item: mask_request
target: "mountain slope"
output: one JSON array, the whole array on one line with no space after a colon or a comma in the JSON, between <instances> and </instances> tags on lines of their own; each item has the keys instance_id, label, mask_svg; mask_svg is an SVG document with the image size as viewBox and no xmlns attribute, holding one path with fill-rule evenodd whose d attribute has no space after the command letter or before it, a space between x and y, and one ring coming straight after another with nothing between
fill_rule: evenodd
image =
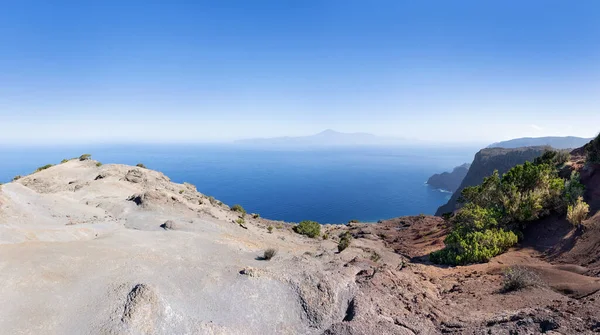
<instances>
[{"instance_id":1,"label":"mountain slope","mask_svg":"<svg viewBox=\"0 0 600 335\"><path fill-rule=\"evenodd\" d=\"M427 184L437 189L440 189L452 192L455 192L467 174L470 164L466 163L455 168L450 172L444 172L440 174L434 174L428 179Z\"/></svg>"},{"instance_id":2,"label":"mountain slope","mask_svg":"<svg viewBox=\"0 0 600 335\"><path fill-rule=\"evenodd\" d=\"M570 149L579 148L587 143L592 139L569 136L567 137L545 137L533 138L529 137L513 139L494 143L488 146L488 148L514 148L534 146L550 146L556 149Z\"/></svg>"},{"instance_id":3,"label":"mountain slope","mask_svg":"<svg viewBox=\"0 0 600 335\"><path fill-rule=\"evenodd\" d=\"M434 215L439 215L448 212L453 212L456 208L457 202L462 190L467 187L480 184L484 178L492 174L494 170L498 170L501 175L514 166L528 161L532 161L543 153L548 148L539 146L537 147L530 147L509 149L501 148L488 148L480 150L475 156L469 170L460 185L446 204L439 207Z\"/></svg>"}]
</instances>

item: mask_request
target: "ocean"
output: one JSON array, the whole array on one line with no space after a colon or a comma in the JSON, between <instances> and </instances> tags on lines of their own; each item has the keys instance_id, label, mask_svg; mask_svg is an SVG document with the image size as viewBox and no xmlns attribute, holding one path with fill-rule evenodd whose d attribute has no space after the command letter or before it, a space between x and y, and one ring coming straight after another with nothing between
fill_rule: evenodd
<instances>
[{"instance_id":1,"label":"ocean","mask_svg":"<svg viewBox=\"0 0 600 335\"><path fill-rule=\"evenodd\" d=\"M476 148L419 148L373 147L299 150L273 150L239 147L231 145L107 145L103 146L83 146L0 148L0 182L8 182L16 175L29 174L38 167L50 163L57 164L64 158L71 158L86 153L105 164L116 163L133 165L143 162L148 168L164 172L173 182L188 182L194 184L201 193L213 196L229 205L240 204L249 212L258 213L265 218L295 222L303 220L313 220L323 223L345 223L351 220L370 222L405 215L432 214L449 199L450 194L433 189L424 183L432 174L450 170L454 167L466 162L471 162Z\"/></svg>"}]
</instances>

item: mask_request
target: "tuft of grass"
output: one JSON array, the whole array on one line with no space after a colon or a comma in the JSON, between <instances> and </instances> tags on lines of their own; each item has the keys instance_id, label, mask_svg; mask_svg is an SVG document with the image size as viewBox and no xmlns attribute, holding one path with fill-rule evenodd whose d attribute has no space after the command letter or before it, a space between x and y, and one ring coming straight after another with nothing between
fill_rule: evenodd
<instances>
[{"instance_id":1,"label":"tuft of grass","mask_svg":"<svg viewBox=\"0 0 600 335\"><path fill-rule=\"evenodd\" d=\"M260 218L260 214L256 213L252 214L252 216L255 220L256 219Z\"/></svg>"},{"instance_id":2,"label":"tuft of grass","mask_svg":"<svg viewBox=\"0 0 600 335\"><path fill-rule=\"evenodd\" d=\"M589 213L589 205L583 201L583 197L579 197L574 205L569 205L567 212L567 220L572 224L580 228L581 228L583 222L587 217Z\"/></svg>"},{"instance_id":3,"label":"tuft of grass","mask_svg":"<svg viewBox=\"0 0 600 335\"><path fill-rule=\"evenodd\" d=\"M338 252L341 252L350 246L351 241L352 237L350 233L349 232L345 232L340 236L340 240L338 243Z\"/></svg>"},{"instance_id":4,"label":"tuft of grass","mask_svg":"<svg viewBox=\"0 0 600 335\"><path fill-rule=\"evenodd\" d=\"M179 191L179 194L183 194L184 192L183 188L182 190Z\"/></svg>"},{"instance_id":5,"label":"tuft of grass","mask_svg":"<svg viewBox=\"0 0 600 335\"><path fill-rule=\"evenodd\" d=\"M69 159L63 159L63 161L62 159L60 163L62 164L65 163L69 161Z\"/></svg>"},{"instance_id":6,"label":"tuft of grass","mask_svg":"<svg viewBox=\"0 0 600 335\"><path fill-rule=\"evenodd\" d=\"M43 166L42 166L36 169L35 172L39 172L43 170L47 169L55 165L52 164L48 164Z\"/></svg>"},{"instance_id":7,"label":"tuft of grass","mask_svg":"<svg viewBox=\"0 0 600 335\"><path fill-rule=\"evenodd\" d=\"M303 235L305 235L311 238L314 238L320 235L320 230L321 226L318 222L306 220L301 222L298 225L294 226L293 230L297 233Z\"/></svg>"},{"instance_id":8,"label":"tuft of grass","mask_svg":"<svg viewBox=\"0 0 600 335\"><path fill-rule=\"evenodd\" d=\"M322 235L322 239L325 240L329 239L329 235L326 233Z\"/></svg>"},{"instance_id":9,"label":"tuft of grass","mask_svg":"<svg viewBox=\"0 0 600 335\"><path fill-rule=\"evenodd\" d=\"M268 226L267 229L269 233L272 233L273 229L273 226Z\"/></svg>"},{"instance_id":10,"label":"tuft of grass","mask_svg":"<svg viewBox=\"0 0 600 335\"><path fill-rule=\"evenodd\" d=\"M270 260L277 254L277 250L272 248L268 248L270 249L265 250L263 254L263 259L266 260Z\"/></svg>"},{"instance_id":11,"label":"tuft of grass","mask_svg":"<svg viewBox=\"0 0 600 335\"><path fill-rule=\"evenodd\" d=\"M374 251L373 252L370 258L373 262L377 262L381 259L381 255Z\"/></svg>"},{"instance_id":12,"label":"tuft of grass","mask_svg":"<svg viewBox=\"0 0 600 335\"><path fill-rule=\"evenodd\" d=\"M80 156L79 159L81 161L83 161L91 159L91 154L84 154Z\"/></svg>"},{"instance_id":13,"label":"tuft of grass","mask_svg":"<svg viewBox=\"0 0 600 335\"><path fill-rule=\"evenodd\" d=\"M209 202L213 205L216 205L217 204L217 200L212 196L209 196L208 198Z\"/></svg>"},{"instance_id":14,"label":"tuft of grass","mask_svg":"<svg viewBox=\"0 0 600 335\"><path fill-rule=\"evenodd\" d=\"M139 163L137 164L136 165L136 166L142 168L146 169L146 167L143 163Z\"/></svg>"},{"instance_id":15,"label":"tuft of grass","mask_svg":"<svg viewBox=\"0 0 600 335\"><path fill-rule=\"evenodd\" d=\"M513 291L517 291L528 287L537 286L541 285L541 281L539 277L535 272L524 267L518 266L513 266L505 270L503 276L503 286L501 291L505 293Z\"/></svg>"},{"instance_id":16,"label":"tuft of grass","mask_svg":"<svg viewBox=\"0 0 600 335\"><path fill-rule=\"evenodd\" d=\"M13 177L12 181L16 181L22 178L22 176L20 175L16 175L18 176Z\"/></svg>"},{"instance_id":17,"label":"tuft of grass","mask_svg":"<svg viewBox=\"0 0 600 335\"><path fill-rule=\"evenodd\" d=\"M246 213L245 209L240 205L238 204L236 204L231 207L231 211L233 211L241 213L243 215L247 214Z\"/></svg>"},{"instance_id":18,"label":"tuft of grass","mask_svg":"<svg viewBox=\"0 0 600 335\"><path fill-rule=\"evenodd\" d=\"M353 220L348 221L349 224L354 223L359 223L359 221L355 219L351 219Z\"/></svg>"},{"instance_id":19,"label":"tuft of grass","mask_svg":"<svg viewBox=\"0 0 600 335\"><path fill-rule=\"evenodd\" d=\"M103 164L101 162L97 162L96 165L98 167L102 166Z\"/></svg>"}]
</instances>

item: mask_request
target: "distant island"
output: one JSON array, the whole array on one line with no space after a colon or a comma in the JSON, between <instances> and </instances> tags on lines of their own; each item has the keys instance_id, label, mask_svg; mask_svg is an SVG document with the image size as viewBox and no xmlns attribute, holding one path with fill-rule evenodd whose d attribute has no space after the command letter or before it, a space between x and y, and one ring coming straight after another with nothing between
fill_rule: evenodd
<instances>
[{"instance_id":1,"label":"distant island","mask_svg":"<svg viewBox=\"0 0 600 335\"><path fill-rule=\"evenodd\" d=\"M565 137L543 137L535 138L529 137L513 139L494 143L488 146L488 148L513 148L537 146L550 146L556 149L572 149L581 147L592 140L591 138L585 138L570 136Z\"/></svg>"},{"instance_id":2,"label":"distant island","mask_svg":"<svg viewBox=\"0 0 600 335\"><path fill-rule=\"evenodd\" d=\"M288 136L283 137L244 139L235 141L234 144L258 146L273 146L296 147L307 146L311 147L342 146L361 146L400 145L409 143L406 139L400 138L379 136L367 133L360 132L354 133L345 133L329 129L313 135L292 137Z\"/></svg>"},{"instance_id":3,"label":"distant island","mask_svg":"<svg viewBox=\"0 0 600 335\"><path fill-rule=\"evenodd\" d=\"M442 190L451 192L455 192L458 188L465 177L469 169L470 165L469 163L465 163L453 169L452 172L444 172L440 174L434 174L428 179L427 184L434 188Z\"/></svg>"}]
</instances>

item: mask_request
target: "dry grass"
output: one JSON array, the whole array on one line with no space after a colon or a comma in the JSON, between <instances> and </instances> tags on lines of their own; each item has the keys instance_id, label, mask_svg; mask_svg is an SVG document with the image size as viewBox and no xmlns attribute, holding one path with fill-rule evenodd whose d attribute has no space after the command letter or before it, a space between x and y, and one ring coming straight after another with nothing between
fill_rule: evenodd
<instances>
[{"instance_id":1,"label":"dry grass","mask_svg":"<svg viewBox=\"0 0 600 335\"><path fill-rule=\"evenodd\" d=\"M501 290L504 293L521 290L528 287L537 286L541 286L541 280L537 274L533 271L527 268L520 266L515 266L508 268L504 271L503 286Z\"/></svg>"},{"instance_id":2,"label":"dry grass","mask_svg":"<svg viewBox=\"0 0 600 335\"><path fill-rule=\"evenodd\" d=\"M263 259L266 260L270 260L277 254L277 250L272 248L268 248L270 249L265 250L263 255Z\"/></svg>"}]
</instances>

